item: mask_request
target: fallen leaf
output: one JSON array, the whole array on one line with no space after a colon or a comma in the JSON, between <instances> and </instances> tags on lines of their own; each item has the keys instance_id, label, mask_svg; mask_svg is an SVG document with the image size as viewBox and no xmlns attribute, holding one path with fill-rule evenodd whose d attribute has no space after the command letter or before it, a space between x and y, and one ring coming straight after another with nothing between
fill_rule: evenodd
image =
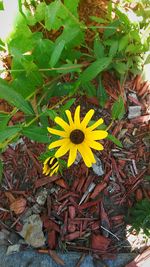
<instances>
[{"instance_id":1,"label":"fallen leaf","mask_svg":"<svg viewBox=\"0 0 150 267\"><path fill-rule=\"evenodd\" d=\"M10 208L13 212L14 211L15 214L20 214L25 210L27 202L26 199L22 198L15 200L12 204L11 202Z\"/></svg>"}]
</instances>

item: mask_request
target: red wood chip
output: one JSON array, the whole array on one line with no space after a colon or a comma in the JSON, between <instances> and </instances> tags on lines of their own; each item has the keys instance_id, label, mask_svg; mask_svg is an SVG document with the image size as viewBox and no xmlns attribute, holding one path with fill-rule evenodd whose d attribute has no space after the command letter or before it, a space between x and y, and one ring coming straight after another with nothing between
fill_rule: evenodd
<instances>
[{"instance_id":1,"label":"red wood chip","mask_svg":"<svg viewBox=\"0 0 150 267\"><path fill-rule=\"evenodd\" d=\"M50 249L55 249L57 244L56 239L56 231L54 230L50 231L48 233L48 245Z\"/></svg>"},{"instance_id":2,"label":"red wood chip","mask_svg":"<svg viewBox=\"0 0 150 267\"><path fill-rule=\"evenodd\" d=\"M69 189L69 187L65 180L62 178L57 180L56 179L55 183L63 188L68 189Z\"/></svg>"},{"instance_id":3,"label":"red wood chip","mask_svg":"<svg viewBox=\"0 0 150 267\"><path fill-rule=\"evenodd\" d=\"M107 183L106 182L102 182L98 184L95 188L93 192L90 197L90 198L94 199L107 185Z\"/></svg>"},{"instance_id":4,"label":"red wood chip","mask_svg":"<svg viewBox=\"0 0 150 267\"><path fill-rule=\"evenodd\" d=\"M96 234L92 234L91 247L96 250L97 248L97 250L101 250L103 251L107 250L108 247L111 241L111 240L101 235Z\"/></svg>"},{"instance_id":5,"label":"red wood chip","mask_svg":"<svg viewBox=\"0 0 150 267\"><path fill-rule=\"evenodd\" d=\"M72 219L74 219L76 215L76 210L74 206L69 206L69 217Z\"/></svg>"},{"instance_id":6,"label":"red wood chip","mask_svg":"<svg viewBox=\"0 0 150 267\"><path fill-rule=\"evenodd\" d=\"M81 233L80 231L76 231L76 232L66 235L64 239L67 241L70 241L80 237L84 235L85 233L85 231Z\"/></svg>"}]
</instances>

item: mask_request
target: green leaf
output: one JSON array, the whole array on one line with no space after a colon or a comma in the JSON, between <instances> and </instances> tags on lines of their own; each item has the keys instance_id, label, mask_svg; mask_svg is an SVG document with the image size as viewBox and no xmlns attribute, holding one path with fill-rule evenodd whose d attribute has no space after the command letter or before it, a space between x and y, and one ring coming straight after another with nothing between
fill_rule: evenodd
<instances>
[{"instance_id":1,"label":"green leaf","mask_svg":"<svg viewBox=\"0 0 150 267\"><path fill-rule=\"evenodd\" d=\"M3 10L4 10L3 0L0 0L0 11Z\"/></svg>"},{"instance_id":2,"label":"green leaf","mask_svg":"<svg viewBox=\"0 0 150 267\"><path fill-rule=\"evenodd\" d=\"M94 16L90 16L90 19L100 24L106 23L106 20L102 18Z\"/></svg>"},{"instance_id":3,"label":"green leaf","mask_svg":"<svg viewBox=\"0 0 150 267\"><path fill-rule=\"evenodd\" d=\"M66 41L62 40L57 44L55 45L57 46L55 46L51 56L50 62L49 63L51 67L54 67L59 60L61 56L61 54L65 46L65 42Z\"/></svg>"},{"instance_id":4,"label":"green leaf","mask_svg":"<svg viewBox=\"0 0 150 267\"><path fill-rule=\"evenodd\" d=\"M43 3L39 3L36 8L35 16L36 20L40 22L40 21L44 20L45 16L46 3L42 2Z\"/></svg>"},{"instance_id":5,"label":"green leaf","mask_svg":"<svg viewBox=\"0 0 150 267\"><path fill-rule=\"evenodd\" d=\"M68 103L66 103L62 106L61 107L59 110L60 115L61 114L65 112L65 110L71 109L70 108L73 104L75 102L76 98L71 98L73 99L70 99L66 102Z\"/></svg>"},{"instance_id":6,"label":"green leaf","mask_svg":"<svg viewBox=\"0 0 150 267\"><path fill-rule=\"evenodd\" d=\"M96 95L96 90L95 85L91 82L87 82L82 84L83 89L89 97L97 96Z\"/></svg>"},{"instance_id":7,"label":"green leaf","mask_svg":"<svg viewBox=\"0 0 150 267\"><path fill-rule=\"evenodd\" d=\"M44 112L48 117L49 115L50 119L54 121L55 117L58 116L57 112L54 110L48 109Z\"/></svg>"},{"instance_id":8,"label":"green leaf","mask_svg":"<svg viewBox=\"0 0 150 267\"><path fill-rule=\"evenodd\" d=\"M0 160L0 184L2 182L3 168L3 164L1 158Z\"/></svg>"},{"instance_id":9,"label":"green leaf","mask_svg":"<svg viewBox=\"0 0 150 267\"><path fill-rule=\"evenodd\" d=\"M102 80L100 76L99 83L97 90L97 97L99 101L100 106L104 107L106 102L108 98L108 96L102 82Z\"/></svg>"},{"instance_id":10,"label":"green leaf","mask_svg":"<svg viewBox=\"0 0 150 267\"><path fill-rule=\"evenodd\" d=\"M82 29L81 31L80 25L72 23L71 24L67 23L64 25L64 29L61 35L57 38L57 42L61 42L59 41L64 40L66 45L66 48L70 49L70 47L74 47L81 44L81 43L83 39L84 33Z\"/></svg>"},{"instance_id":11,"label":"green leaf","mask_svg":"<svg viewBox=\"0 0 150 267\"><path fill-rule=\"evenodd\" d=\"M21 128L17 126L8 126L4 128L0 133L0 143L2 143L8 138L14 137L12 136L20 132Z\"/></svg>"},{"instance_id":12,"label":"green leaf","mask_svg":"<svg viewBox=\"0 0 150 267\"><path fill-rule=\"evenodd\" d=\"M94 40L94 53L96 58L99 59L103 57L104 57L104 47L102 43L103 42L101 42L99 37L96 37Z\"/></svg>"},{"instance_id":13,"label":"green leaf","mask_svg":"<svg viewBox=\"0 0 150 267\"><path fill-rule=\"evenodd\" d=\"M120 24L120 21L118 20L116 20L114 21L108 25L110 27L106 29L105 28L104 35L105 40L106 39L110 37L115 33L117 29Z\"/></svg>"},{"instance_id":14,"label":"green leaf","mask_svg":"<svg viewBox=\"0 0 150 267\"><path fill-rule=\"evenodd\" d=\"M109 51L109 55L110 57L114 57L116 55L118 48L118 40L113 40Z\"/></svg>"},{"instance_id":15,"label":"green leaf","mask_svg":"<svg viewBox=\"0 0 150 267\"><path fill-rule=\"evenodd\" d=\"M60 11L61 7L61 1L59 0L55 0L55 1L51 3L47 6L46 5L45 18L45 23L46 29L50 31L50 30L54 29L56 30L60 28L58 27L60 27L62 23L60 18L57 16L59 11Z\"/></svg>"},{"instance_id":16,"label":"green leaf","mask_svg":"<svg viewBox=\"0 0 150 267\"><path fill-rule=\"evenodd\" d=\"M29 127L24 127L22 131L22 134L26 136L32 140L42 143L48 143L50 142L50 138L48 136L48 132L46 127L31 126Z\"/></svg>"},{"instance_id":17,"label":"green leaf","mask_svg":"<svg viewBox=\"0 0 150 267\"><path fill-rule=\"evenodd\" d=\"M61 73L66 74L73 72L81 72L80 68L83 66L80 64L67 63L67 64L60 65L58 71L57 69L57 73Z\"/></svg>"},{"instance_id":18,"label":"green leaf","mask_svg":"<svg viewBox=\"0 0 150 267\"><path fill-rule=\"evenodd\" d=\"M129 35L128 34L124 36L119 40L119 45L118 50L119 52L123 50L125 50L128 45L129 41Z\"/></svg>"},{"instance_id":19,"label":"green leaf","mask_svg":"<svg viewBox=\"0 0 150 267\"><path fill-rule=\"evenodd\" d=\"M14 89L8 84L4 80L0 79L0 98L4 99L10 103L12 105L16 107L25 113L25 114L32 115L34 114L33 110L31 106L28 101L25 100L20 94L16 93Z\"/></svg>"},{"instance_id":20,"label":"green leaf","mask_svg":"<svg viewBox=\"0 0 150 267\"><path fill-rule=\"evenodd\" d=\"M123 148L123 146L119 139L118 139L114 136L110 134L108 134L107 139L111 141L118 146L118 147Z\"/></svg>"},{"instance_id":21,"label":"green leaf","mask_svg":"<svg viewBox=\"0 0 150 267\"><path fill-rule=\"evenodd\" d=\"M125 113L125 109L123 100L121 96L119 96L118 100L113 104L112 109L112 119L115 120L120 119L118 120L122 119Z\"/></svg>"},{"instance_id":22,"label":"green leaf","mask_svg":"<svg viewBox=\"0 0 150 267\"><path fill-rule=\"evenodd\" d=\"M64 4L67 9L68 7L68 9L74 16L78 17L78 5L80 1L81 0L72 0L74 1L70 0L64 0Z\"/></svg>"},{"instance_id":23,"label":"green leaf","mask_svg":"<svg viewBox=\"0 0 150 267\"><path fill-rule=\"evenodd\" d=\"M114 69L119 73L121 74L125 74L126 71L128 71L128 64L127 63L119 62L115 62L113 65Z\"/></svg>"},{"instance_id":24,"label":"green leaf","mask_svg":"<svg viewBox=\"0 0 150 267\"><path fill-rule=\"evenodd\" d=\"M94 79L97 75L108 67L112 60L112 58L110 57L104 57L100 59L99 59L91 64L87 69L86 67L86 69L81 75L79 79L80 79L82 83L88 82Z\"/></svg>"},{"instance_id":25,"label":"green leaf","mask_svg":"<svg viewBox=\"0 0 150 267\"><path fill-rule=\"evenodd\" d=\"M11 115L7 114L2 114L4 113L0 114L0 130L2 131L7 125L7 124L9 121L11 117Z\"/></svg>"}]
</instances>

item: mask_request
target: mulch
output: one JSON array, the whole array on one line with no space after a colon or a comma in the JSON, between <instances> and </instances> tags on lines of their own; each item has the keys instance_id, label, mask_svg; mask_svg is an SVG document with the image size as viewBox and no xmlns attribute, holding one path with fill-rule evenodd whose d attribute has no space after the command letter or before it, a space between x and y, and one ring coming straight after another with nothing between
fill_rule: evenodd
<instances>
[{"instance_id":1,"label":"mulch","mask_svg":"<svg viewBox=\"0 0 150 267\"><path fill-rule=\"evenodd\" d=\"M33 142L24 137L20 139L18 143L10 145L2 155L2 159L4 163L4 176L2 182L0 193L0 229L5 228L12 231L20 232L23 226L22 216L26 214L36 202L36 196L46 188L48 195L45 204L43 205L39 215L43 223L43 231L46 238L46 242L45 246L38 249L39 252L48 253L53 250L63 250L80 251L84 253L91 253L96 256L106 258L113 257L119 252L128 252L132 249L126 238L126 220L128 211L136 202L145 198L150 199L150 183L145 178L146 175L150 175L149 154L149 145L147 139L149 128L148 122L150 118L149 111L149 82L143 82L141 76L137 76L125 82L123 86L109 73L106 72L103 77L103 82L109 97L104 109L101 109L98 104L98 99L94 97L79 96L75 104L80 104L83 114L92 107L96 110L95 114L96 118L102 116L107 124L111 121L110 112L113 102L117 99L120 94L123 97L126 109L126 114L123 119L114 123L110 131L115 136L122 142L124 148L120 148L108 140L104 140L104 145L105 149L101 152L96 152L96 156L101 160L104 172L104 176L99 176L93 172L92 168L88 169L81 160L70 168L63 171L63 173L51 177L42 175L42 164L38 158L45 149L45 145ZM129 106L141 106L141 115L132 119L128 119L128 112ZM82 197L89 187L93 182L95 186L82 203L80 203Z\"/></svg>"}]
</instances>

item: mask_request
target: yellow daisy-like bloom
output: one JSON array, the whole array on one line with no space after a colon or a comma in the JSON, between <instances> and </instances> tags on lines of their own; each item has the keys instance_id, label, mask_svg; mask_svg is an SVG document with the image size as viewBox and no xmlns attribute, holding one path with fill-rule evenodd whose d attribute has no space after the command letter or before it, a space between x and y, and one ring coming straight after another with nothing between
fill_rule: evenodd
<instances>
[{"instance_id":1,"label":"yellow daisy-like bloom","mask_svg":"<svg viewBox=\"0 0 150 267\"><path fill-rule=\"evenodd\" d=\"M59 163L57 159L58 158L53 157L49 157L44 161L43 170L43 174L51 176L55 173L57 173L57 172L59 168Z\"/></svg>"},{"instance_id":2,"label":"yellow daisy-like bloom","mask_svg":"<svg viewBox=\"0 0 150 267\"><path fill-rule=\"evenodd\" d=\"M55 157L60 157L64 155L69 151L69 155L67 167L71 166L75 160L78 152L80 153L87 167L91 167L93 163L96 163L96 161L92 151L91 148L98 150L104 150L103 145L98 142L96 142L96 140L100 140L106 138L108 134L107 131L103 130L93 130L95 129L100 125L103 123L103 119L101 118L96 122L90 126L88 127L87 127L89 122L91 119L94 113L93 109L89 110L82 121L80 121L80 106L78 106L75 111L74 117L74 121L72 118L71 112L68 110L65 111L68 119L69 124L62 119L63 118L57 117L56 116L55 121L63 130L63 131L55 129L49 128L48 126L48 131L52 134L57 135L61 137L61 139L53 142L49 145L49 149L54 149L52 148L61 147L55 152Z\"/></svg>"}]
</instances>

